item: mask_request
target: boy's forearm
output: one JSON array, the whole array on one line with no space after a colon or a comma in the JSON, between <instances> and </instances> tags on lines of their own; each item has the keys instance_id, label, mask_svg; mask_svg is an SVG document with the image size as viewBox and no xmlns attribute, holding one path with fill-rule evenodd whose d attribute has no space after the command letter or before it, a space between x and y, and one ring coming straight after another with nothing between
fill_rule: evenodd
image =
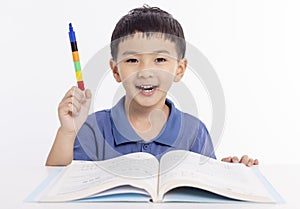
<instances>
[{"instance_id":1,"label":"boy's forearm","mask_svg":"<svg viewBox=\"0 0 300 209\"><path fill-rule=\"evenodd\" d=\"M55 140L48 156L46 163L47 166L63 166L67 165L71 163L73 159L73 150L74 142L76 137L76 133L65 133L60 129L58 129L55 139Z\"/></svg>"}]
</instances>

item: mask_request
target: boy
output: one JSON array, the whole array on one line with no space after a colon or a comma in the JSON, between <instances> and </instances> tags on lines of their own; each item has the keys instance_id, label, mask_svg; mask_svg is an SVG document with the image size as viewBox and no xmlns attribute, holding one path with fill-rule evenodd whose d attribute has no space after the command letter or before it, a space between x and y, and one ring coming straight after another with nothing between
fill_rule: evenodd
<instances>
[{"instance_id":1,"label":"boy","mask_svg":"<svg viewBox=\"0 0 300 209\"><path fill-rule=\"evenodd\" d=\"M118 22L113 32L111 40L111 55L110 66L114 77L117 82L122 82L126 92L125 96L111 109L96 112L88 116L92 95L88 89L83 92L76 87L72 87L66 94L59 105L58 112L61 125L58 131L53 145L45 165L67 165L73 160L103 160L134 152L148 152L159 158L166 152L173 149L183 149L199 153L216 159L210 136L204 124L198 119L186 113L179 111L170 100L166 99L167 93L172 83L180 81L184 74L187 66L187 61L184 57L186 45L182 28L178 21L173 18L170 14L156 7L146 6L132 10ZM239 162L249 166L259 163L245 155L240 160L235 156L221 159L227 162Z\"/></svg>"}]
</instances>

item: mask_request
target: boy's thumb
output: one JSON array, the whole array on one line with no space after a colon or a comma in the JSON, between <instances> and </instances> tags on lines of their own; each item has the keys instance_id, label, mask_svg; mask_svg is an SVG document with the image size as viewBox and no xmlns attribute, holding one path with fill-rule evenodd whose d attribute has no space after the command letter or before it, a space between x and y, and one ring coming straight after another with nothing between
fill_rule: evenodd
<instances>
[{"instance_id":1,"label":"boy's thumb","mask_svg":"<svg viewBox=\"0 0 300 209\"><path fill-rule=\"evenodd\" d=\"M91 91L88 89L86 89L85 93L86 99L91 99L92 95Z\"/></svg>"}]
</instances>

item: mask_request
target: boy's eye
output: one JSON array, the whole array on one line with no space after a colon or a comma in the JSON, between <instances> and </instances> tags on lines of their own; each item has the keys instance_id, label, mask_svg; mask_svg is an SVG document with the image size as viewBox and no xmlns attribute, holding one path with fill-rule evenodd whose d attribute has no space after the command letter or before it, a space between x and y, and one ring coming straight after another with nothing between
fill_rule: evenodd
<instances>
[{"instance_id":1,"label":"boy's eye","mask_svg":"<svg viewBox=\"0 0 300 209\"><path fill-rule=\"evenodd\" d=\"M164 62L168 61L164 58L156 58L155 61L156 62L161 63L159 62Z\"/></svg>"},{"instance_id":2,"label":"boy's eye","mask_svg":"<svg viewBox=\"0 0 300 209\"><path fill-rule=\"evenodd\" d=\"M131 63L137 63L139 61L136 59L132 58L127 60L126 61L126 62Z\"/></svg>"}]
</instances>

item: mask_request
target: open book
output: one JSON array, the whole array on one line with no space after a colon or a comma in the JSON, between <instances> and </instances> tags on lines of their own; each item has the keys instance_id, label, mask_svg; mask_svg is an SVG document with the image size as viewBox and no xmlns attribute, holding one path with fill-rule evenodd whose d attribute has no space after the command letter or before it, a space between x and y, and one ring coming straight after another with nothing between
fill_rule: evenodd
<instances>
[{"instance_id":1,"label":"open book","mask_svg":"<svg viewBox=\"0 0 300 209\"><path fill-rule=\"evenodd\" d=\"M150 154L138 152L103 161L73 161L70 165L57 170L31 195L29 199L40 202L83 201L142 201L165 202L171 201L200 202L222 202L238 200L258 202L275 203L280 201L280 197L268 182L262 176L257 166L247 167L242 164L235 164L218 161L196 153L180 150L171 151L163 155L160 161Z\"/></svg>"}]
</instances>

